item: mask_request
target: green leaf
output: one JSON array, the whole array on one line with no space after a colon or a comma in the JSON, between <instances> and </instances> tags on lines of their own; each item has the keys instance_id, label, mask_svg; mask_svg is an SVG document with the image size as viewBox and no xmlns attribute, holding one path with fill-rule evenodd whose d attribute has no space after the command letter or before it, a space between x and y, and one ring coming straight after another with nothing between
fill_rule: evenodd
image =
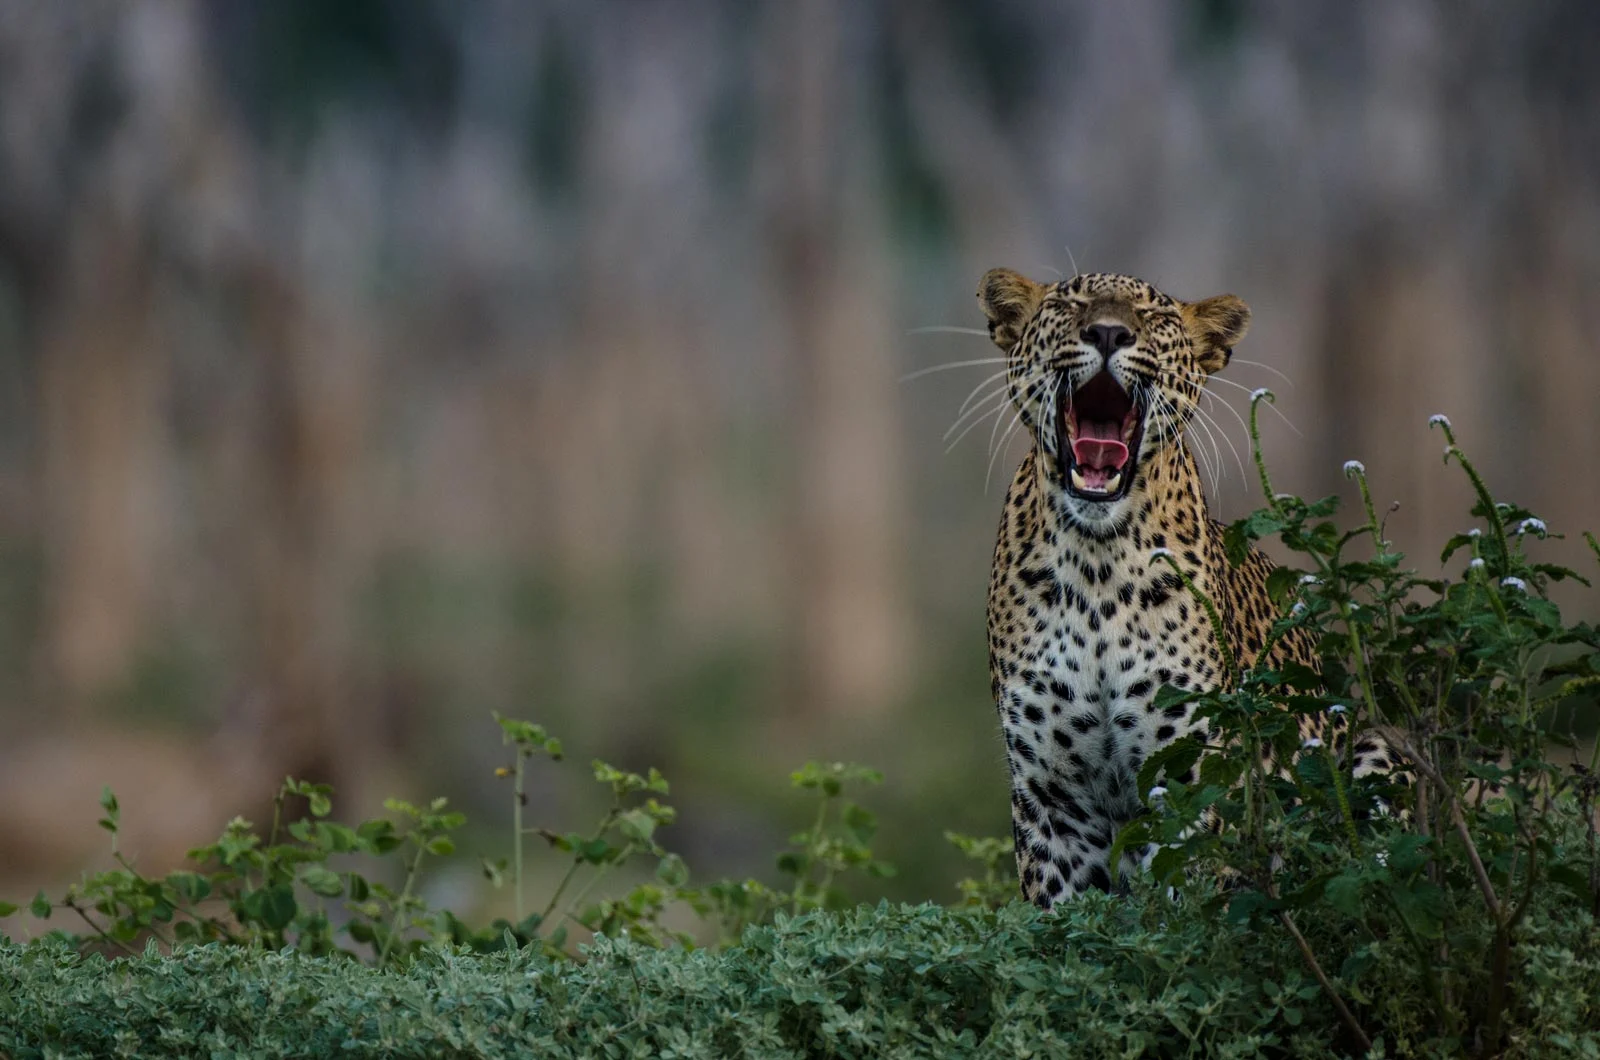
<instances>
[{"instance_id":1,"label":"green leaf","mask_svg":"<svg viewBox=\"0 0 1600 1060\"><path fill-rule=\"evenodd\" d=\"M1324 888L1324 894L1329 904L1338 911L1352 918L1360 918L1362 914L1362 903L1363 879L1348 872L1329 879Z\"/></svg>"},{"instance_id":2,"label":"green leaf","mask_svg":"<svg viewBox=\"0 0 1600 1060\"><path fill-rule=\"evenodd\" d=\"M1180 777L1191 771L1203 750L1203 744L1194 735L1185 735L1161 748L1151 755L1139 769L1138 780L1141 798L1148 798L1148 792L1156 784L1158 777L1165 779L1169 785L1176 782L1175 778ZM1165 686L1157 696L1157 704L1171 686ZM1194 697L1191 691L1187 698Z\"/></svg>"},{"instance_id":3,"label":"green leaf","mask_svg":"<svg viewBox=\"0 0 1600 1060\"><path fill-rule=\"evenodd\" d=\"M642 842L648 842L654 833L657 821L642 809L634 809L625 812L618 817L618 827L624 836Z\"/></svg>"},{"instance_id":4,"label":"green leaf","mask_svg":"<svg viewBox=\"0 0 1600 1060\"><path fill-rule=\"evenodd\" d=\"M339 897L345 888L339 874L322 865L305 865L300 871L300 879L310 891L324 897Z\"/></svg>"},{"instance_id":5,"label":"green leaf","mask_svg":"<svg viewBox=\"0 0 1600 1060\"><path fill-rule=\"evenodd\" d=\"M1232 924L1248 924L1255 923L1259 917L1273 913L1280 907L1280 903L1259 891L1247 890L1233 895L1228 905L1226 920Z\"/></svg>"},{"instance_id":6,"label":"green leaf","mask_svg":"<svg viewBox=\"0 0 1600 1060\"><path fill-rule=\"evenodd\" d=\"M1423 938L1434 939L1441 937L1443 913L1443 893L1437 886L1426 880L1417 880L1408 888L1398 888L1391 891L1391 897L1402 916L1414 932Z\"/></svg>"},{"instance_id":7,"label":"green leaf","mask_svg":"<svg viewBox=\"0 0 1600 1060\"><path fill-rule=\"evenodd\" d=\"M30 912L35 918L48 919L52 909L52 904L43 890L40 890L29 905Z\"/></svg>"},{"instance_id":8,"label":"green leaf","mask_svg":"<svg viewBox=\"0 0 1600 1060\"><path fill-rule=\"evenodd\" d=\"M436 836L425 843L425 850L430 854L438 856L447 856L455 851L454 842L447 836Z\"/></svg>"},{"instance_id":9,"label":"green leaf","mask_svg":"<svg viewBox=\"0 0 1600 1060\"><path fill-rule=\"evenodd\" d=\"M1289 567L1277 567L1268 574L1266 581L1266 590L1273 602L1281 607L1298 586L1303 572Z\"/></svg>"},{"instance_id":10,"label":"green leaf","mask_svg":"<svg viewBox=\"0 0 1600 1060\"><path fill-rule=\"evenodd\" d=\"M13 903L0 901L0 918L7 917L12 915L17 912L20 907Z\"/></svg>"},{"instance_id":11,"label":"green leaf","mask_svg":"<svg viewBox=\"0 0 1600 1060\"><path fill-rule=\"evenodd\" d=\"M276 883L247 894L241 904L242 910L249 919L258 921L271 930L280 932L293 921L297 908L292 886L282 883Z\"/></svg>"},{"instance_id":12,"label":"green leaf","mask_svg":"<svg viewBox=\"0 0 1600 1060\"><path fill-rule=\"evenodd\" d=\"M683 860L678 854L668 854L659 861L656 872L657 878L672 887L680 887L688 881L689 872Z\"/></svg>"},{"instance_id":13,"label":"green leaf","mask_svg":"<svg viewBox=\"0 0 1600 1060\"><path fill-rule=\"evenodd\" d=\"M1569 866L1557 864L1549 867L1547 871L1551 880L1566 889L1581 902L1587 903L1593 900L1594 896L1591 890L1589 874Z\"/></svg>"},{"instance_id":14,"label":"green leaf","mask_svg":"<svg viewBox=\"0 0 1600 1060\"><path fill-rule=\"evenodd\" d=\"M185 871L176 871L168 874L166 881L184 900L192 904L202 901L210 895L212 888L210 880L206 877L197 873Z\"/></svg>"}]
</instances>

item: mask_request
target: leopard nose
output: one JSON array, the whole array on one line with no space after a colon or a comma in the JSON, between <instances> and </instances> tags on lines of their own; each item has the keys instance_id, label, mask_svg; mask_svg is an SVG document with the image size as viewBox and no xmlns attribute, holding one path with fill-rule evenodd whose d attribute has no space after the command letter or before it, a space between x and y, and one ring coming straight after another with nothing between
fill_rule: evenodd
<instances>
[{"instance_id":1,"label":"leopard nose","mask_svg":"<svg viewBox=\"0 0 1600 1060\"><path fill-rule=\"evenodd\" d=\"M1117 349L1125 348L1134 344L1135 338L1131 330L1121 324L1106 324L1102 323L1084 327L1080 332L1080 338L1099 352L1104 357L1109 359Z\"/></svg>"}]
</instances>

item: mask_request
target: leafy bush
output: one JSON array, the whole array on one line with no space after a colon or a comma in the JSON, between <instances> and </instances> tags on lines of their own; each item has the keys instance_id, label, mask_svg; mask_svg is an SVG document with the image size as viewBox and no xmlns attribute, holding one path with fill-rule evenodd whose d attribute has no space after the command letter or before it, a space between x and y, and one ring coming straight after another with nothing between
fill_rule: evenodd
<instances>
[{"instance_id":1,"label":"leafy bush","mask_svg":"<svg viewBox=\"0 0 1600 1060\"><path fill-rule=\"evenodd\" d=\"M635 940L598 940L584 963L562 961L537 948L484 955L443 947L424 949L402 965L384 971L345 960L217 945L108 961L56 941L0 948L0 1053L12 1057L193 1055L267 1057L609 1056L630 1057L1206 1056L1319 1058L1344 1055L1336 1020L1282 935L1259 935L1142 887L1127 900L1093 896L1050 916L1016 903L998 911L879 906L778 918L720 951L659 949ZM1600 960L1587 917L1549 919L1530 912L1524 944L1541 989L1526 999L1510 1051L1517 1056L1557 1056L1596 1042L1591 1030L1600 1011Z\"/></svg>"},{"instance_id":2,"label":"leafy bush","mask_svg":"<svg viewBox=\"0 0 1600 1060\"><path fill-rule=\"evenodd\" d=\"M1241 673L1230 657L1227 680L1207 694L1164 688L1157 703L1194 701L1211 726L1205 739L1188 737L1160 750L1140 770L1150 809L1118 837L1126 850L1153 843L1156 880L1185 888L1197 863L1211 864L1233 885L1213 900L1231 922L1289 935L1355 1044L1367 1045L1369 1024L1446 1054L1496 1052L1509 1032L1513 1007L1541 990L1527 944L1534 911L1553 917L1600 914L1600 859L1596 839L1596 760L1552 759L1550 748L1574 745L1555 721L1580 705L1593 714L1593 692L1600 683L1600 633L1586 623L1567 625L1546 594L1549 583L1580 576L1530 556L1526 545L1550 536L1543 521L1518 506L1495 501L1442 416L1431 421L1446 437L1445 461L1459 464L1476 492L1472 514L1485 523L1448 541L1440 562L1467 553L1459 580L1428 579L1405 567L1383 532L1361 464L1345 465L1359 486L1365 521L1342 533L1331 520L1338 498L1311 503L1274 492L1259 447L1255 411L1271 395L1258 391L1251 406L1256 465L1268 505L1230 527L1226 546L1237 563L1253 539L1277 536L1304 564L1276 569L1267 586L1283 612L1268 645L1292 629L1308 630L1318 642L1319 670L1293 665ZM1355 776L1346 748L1379 739L1399 766L1392 775ZM1342 735L1335 741L1301 737L1302 717L1324 712ZM1370 970L1396 951L1408 956L1375 981ZM1219 830L1198 825L1207 809L1224 823ZM1171 780L1199 762L1192 784ZM1215 620L1213 602L1195 594Z\"/></svg>"},{"instance_id":3,"label":"leafy bush","mask_svg":"<svg viewBox=\"0 0 1600 1060\"><path fill-rule=\"evenodd\" d=\"M873 814L845 796L847 786L880 783L877 772L853 764L809 762L791 775L791 787L811 797L816 807L812 827L795 834L776 860L777 871L792 880L786 890L747 878L691 887L684 859L661 846L656 830L675 821L675 809L657 800L671 789L657 769L640 776L594 759L593 779L610 790L610 803L592 830L564 832L525 824L527 768L534 758L562 759L563 745L537 724L496 717L514 762L495 771L512 782L512 856L481 866L491 884L512 887L515 916L475 930L450 910L429 908L416 891L424 861L454 853L452 834L466 822L440 798L421 808L393 798L384 803L392 818L373 818L353 827L332 821L330 788L288 778L274 799L273 821L264 837L244 818L234 818L215 842L188 852L195 867L147 877L118 850L120 807L109 788L102 793L100 826L109 833L116 868L90 875L54 901L41 891L27 908L37 919L68 911L89 931L81 936L59 933L86 946L133 957L142 938L169 950L178 943L216 943L362 958L384 967L432 945L463 945L480 952L533 946L556 958L577 956L567 937L573 925L602 936L627 936L649 945L695 947L692 935L662 926L665 910L679 904L706 921L720 942L732 941L748 924L768 922L780 908L793 914L850 905L840 880L853 872L875 878L894 874L894 867L873 857L869 844L877 825ZM525 912L525 840L536 837L567 866L541 910ZM638 860L654 861L654 878L616 897L585 900L612 871ZM298 799L308 815L285 825L283 812ZM18 912L18 905L0 902L0 918ZM370 867L334 869L365 857Z\"/></svg>"}]
</instances>

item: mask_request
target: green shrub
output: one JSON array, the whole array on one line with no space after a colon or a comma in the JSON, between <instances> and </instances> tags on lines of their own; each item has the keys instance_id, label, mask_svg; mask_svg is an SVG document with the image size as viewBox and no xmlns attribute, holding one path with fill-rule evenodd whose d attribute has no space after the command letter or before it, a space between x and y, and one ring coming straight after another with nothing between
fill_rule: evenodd
<instances>
[{"instance_id":1,"label":"green shrub","mask_svg":"<svg viewBox=\"0 0 1600 1060\"><path fill-rule=\"evenodd\" d=\"M1550 752L1574 743L1554 720L1584 710L1592 724L1595 688L1600 687L1600 633L1586 623L1567 624L1545 593L1550 583L1581 576L1532 557L1525 545L1551 535L1532 512L1494 500L1442 416L1431 421L1446 437L1445 461L1457 463L1473 485L1478 526L1449 540L1440 562L1468 555L1458 580L1428 579L1405 567L1384 535L1361 464L1345 465L1359 487L1365 519L1344 532L1331 520L1338 498L1311 503L1274 492L1260 451L1255 412L1267 392L1256 392L1250 421L1257 469L1267 505L1229 528L1226 547L1239 563L1252 540L1276 536L1303 564L1274 570L1267 587L1283 612L1268 642L1295 628L1309 631L1319 644L1319 667L1259 668L1243 674L1229 657L1225 682L1206 694L1163 688L1156 703L1194 701L1211 726L1206 738L1185 737L1150 757L1138 778L1151 809L1119 835L1120 847L1152 849L1155 879L1184 889L1206 864L1232 884L1211 902L1232 922L1289 936L1357 1045L1382 1026L1397 1040L1450 1054L1496 1052L1514 1022L1513 1007L1540 990L1528 947L1534 910L1556 917L1600 914L1600 859L1596 839L1596 762ZM1380 737L1400 767L1391 775L1354 776L1342 745ZM1301 718L1320 711L1344 730L1336 740L1302 739ZM1395 955L1381 980L1370 976L1382 954ZM1189 785L1170 779L1199 762L1198 777ZM1223 822L1221 829L1197 825L1207 810ZM1198 602L1216 619L1213 603L1197 592Z\"/></svg>"},{"instance_id":2,"label":"green shrub","mask_svg":"<svg viewBox=\"0 0 1600 1060\"><path fill-rule=\"evenodd\" d=\"M777 918L721 950L660 949L635 940L597 940L583 963L561 960L535 947L486 955L445 947L424 948L402 965L381 970L349 960L213 945L108 961L56 940L0 948L0 1053L18 1060L42 1056L419 1057L919 1057L1332 1057L1352 1054L1335 1017L1283 934L1261 934L1142 885L1127 899L1093 895L1049 916L1016 902L998 911L885 905ZM1533 911L1527 917L1522 944L1536 989L1517 1002L1508 1056L1566 1056L1600 1048L1600 956L1590 918ZM1408 957L1381 951L1362 980L1375 988ZM1378 1045L1389 1052L1441 1055L1398 1033L1378 1033Z\"/></svg>"}]
</instances>

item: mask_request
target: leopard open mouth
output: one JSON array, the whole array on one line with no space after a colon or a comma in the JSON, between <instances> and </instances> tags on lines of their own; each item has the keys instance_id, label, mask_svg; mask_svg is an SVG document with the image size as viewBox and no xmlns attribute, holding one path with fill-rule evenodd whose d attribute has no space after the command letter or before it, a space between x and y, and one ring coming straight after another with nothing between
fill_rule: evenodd
<instances>
[{"instance_id":1,"label":"leopard open mouth","mask_svg":"<svg viewBox=\"0 0 1600 1060\"><path fill-rule=\"evenodd\" d=\"M1111 501L1125 496L1135 474L1143 429L1143 410L1107 369L1101 371L1060 404L1058 431L1058 451L1065 474L1065 485L1073 496L1090 501Z\"/></svg>"}]
</instances>

